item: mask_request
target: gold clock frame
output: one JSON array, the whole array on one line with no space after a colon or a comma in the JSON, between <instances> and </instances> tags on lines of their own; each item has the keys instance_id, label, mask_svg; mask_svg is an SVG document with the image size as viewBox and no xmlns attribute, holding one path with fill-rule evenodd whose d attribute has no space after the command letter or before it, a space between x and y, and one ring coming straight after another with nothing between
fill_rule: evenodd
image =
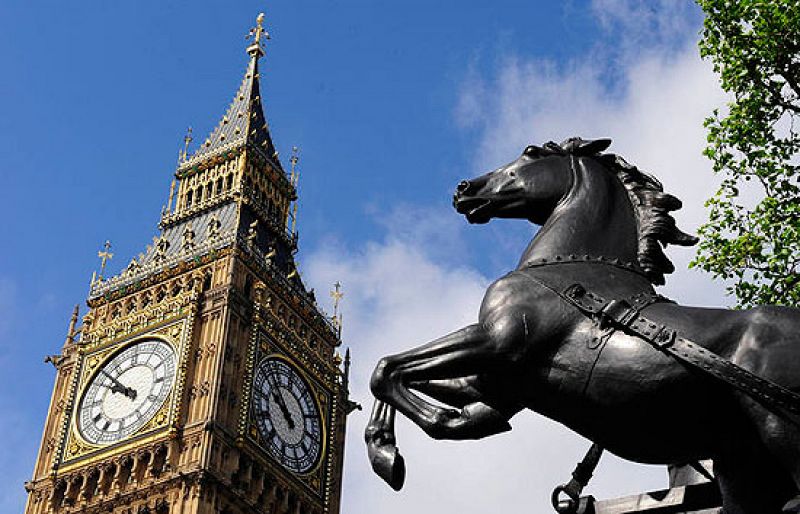
<instances>
[{"instance_id":1,"label":"gold clock frame","mask_svg":"<svg viewBox=\"0 0 800 514\"><path fill-rule=\"evenodd\" d=\"M282 347L264 330L259 327L254 331L253 338L256 344L252 344L247 364L245 379L243 385L244 391L240 419L240 430L238 441L240 445L249 444L258 450L255 454L264 462L282 471L304 485L314 494L321 498L325 493L324 488L327 480L328 462L331 457L329 453L329 424L333 417L333 393L324 386L321 381L308 373L295 361L287 350ZM261 434L254 419L251 399L254 385L255 369L263 360L277 358L287 363L305 381L312 393L312 397L319 412L321 423L320 432L321 442L320 455L313 467L303 473L297 473L284 467L261 442Z\"/></svg>"},{"instance_id":2,"label":"gold clock frame","mask_svg":"<svg viewBox=\"0 0 800 514\"><path fill-rule=\"evenodd\" d=\"M105 459L112 455L126 451L131 447L143 444L176 432L187 369L187 347L192 324L190 317L182 317L115 340L111 340L88 351L81 351L79 364L76 369L70 402L67 432L61 452L59 470L64 471L84 464L86 459L95 460ZM77 425L79 405L92 379L103 365L120 352L133 345L154 338L172 346L176 356L176 375L168 399L148 422L133 434L115 443L99 445L88 442L83 438Z\"/></svg>"}]
</instances>

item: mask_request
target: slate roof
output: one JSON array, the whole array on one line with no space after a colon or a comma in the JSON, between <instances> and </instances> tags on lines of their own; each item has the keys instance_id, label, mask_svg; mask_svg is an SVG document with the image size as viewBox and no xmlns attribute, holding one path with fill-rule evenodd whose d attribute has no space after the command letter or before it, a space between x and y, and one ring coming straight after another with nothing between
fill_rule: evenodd
<instances>
[{"instance_id":1,"label":"slate roof","mask_svg":"<svg viewBox=\"0 0 800 514\"><path fill-rule=\"evenodd\" d=\"M259 54L253 53L241 84L233 100L222 119L206 140L202 141L198 150L178 167L184 169L192 166L208 158L228 150L249 144L263 152L264 156L272 162L276 168L283 170L278 158L269 130L261 101L259 68L258 64Z\"/></svg>"},{"instance_id":2,"label":"slate roof","mask_svg":"<svg viewBox=\"0 0 800 514\"><path fill-rule=\"evenodd\" d=\"M237 228L238 215L237 204L233 202L226 202L217 207L193 216L163 230L159 236L154 237L153 242L141 256L132 260L120 274L94 284L90 292L90 298L98 296L104 293L140 280L153 273L190 259L233 244L237 237ZM189 226L194 233L193 245L184 244L184 233ZM219 223L216 235L211 234L212 219ZM162 240L167 243L163 252L159 252L159 246L164 247Z\"/></svg>"},{"instance_id":3,"label":"slate roof","mask_svg":"<svg viewBox=\"0 0 800 514\"><path fill-rule=\"evenodd\" d=\"M213 217L219 222L216 239L220 239L223 236L232 234L236 231L237 213L237 205L233 202L222 205L218 208L198 214L164 230L160 237L156 239L145 254L141 264L146 264L156 259L158 239L164 239L168 244L166 252L157 258L168 258L183 253L195 253L183 246L183 234L189 226L194 233L194 248L200 250L204 244L211 242L209 226Z\"/></svg>"}]
</instances>

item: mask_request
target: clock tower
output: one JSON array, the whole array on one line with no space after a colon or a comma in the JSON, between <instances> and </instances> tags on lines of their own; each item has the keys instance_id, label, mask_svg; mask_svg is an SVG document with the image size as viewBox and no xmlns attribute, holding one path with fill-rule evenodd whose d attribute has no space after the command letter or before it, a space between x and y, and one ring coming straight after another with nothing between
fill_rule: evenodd
<instances>
[{"instance_id":1,"label":"clock tower","mask_svg":"<svg viewBox=\"0 0 800 514\"><path fill-rule=\"evenodd\" d=\"M259 63L267 36L261 14L251 35L246 72L229 108L207 139L190 155L188 135L154 242L115 276L105 276L105 262L111 256L109 243L103 248L101 272L93 277L86 312L79 327L76 307L61 355L47 357L57 367L55 386L32 481L26 483L28 498L26 513L200 514L335 514L339 512L346 416L356 405L348 399L349 353L343 362L336 350L340 343L340 318L324 315L299 275L294 258L297 249L296 216L296 153L287 174L275 149L262 106Z\"/></svg>"}]
</instances>

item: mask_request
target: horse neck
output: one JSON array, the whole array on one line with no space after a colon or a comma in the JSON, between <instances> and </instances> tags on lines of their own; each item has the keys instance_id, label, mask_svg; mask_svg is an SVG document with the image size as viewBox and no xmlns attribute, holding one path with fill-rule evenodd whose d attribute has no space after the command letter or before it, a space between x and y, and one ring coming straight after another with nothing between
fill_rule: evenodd
<instances>
[{"instance_id":1,"label":"horse neck","mask_svg":"<svg viewBox=\"0 0 800 514\"><path fill-rule=\"evenodd\" d=\"M616 258L623 262L636 262L638 249L638 229L633 207L624 186L608 171L600 168L600 164L589 158L571 157L574 175L574 182L570 191L559 204L531 242L520 260L519 267L522 268L534 262L572 255Z\"/></svg>"}]
</instances>

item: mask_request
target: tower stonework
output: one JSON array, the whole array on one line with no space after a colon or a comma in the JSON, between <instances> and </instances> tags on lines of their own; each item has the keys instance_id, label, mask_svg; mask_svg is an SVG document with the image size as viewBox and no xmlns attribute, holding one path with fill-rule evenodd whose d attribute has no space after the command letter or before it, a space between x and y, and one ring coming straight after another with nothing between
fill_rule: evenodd
<instances>
[{"instance_id":1,"label":"tower stonework","mask_svg":"<svg viewBox=\"0 0 800 514\"><path fill-rule=\"evenodd\" d=\"M48 358L57 367L55 385L32 480L27 484L26 514L67 513L160 514L318 514L339 512L346 416L355 405L347 398L347 367L335 349L340 345L339 319L323 314L302 281L293 259L298 246L291 205L296 201L295 158L287 175L274 147L262 106L259 65L265 36L260 15L248 49L249 61L244 78L222 120L193 154L183 152L154 243L115 276L104 277L104 268L92 281L87 312L78 328L76 310L61 355Z\"/></svg>"}]
</instances>

